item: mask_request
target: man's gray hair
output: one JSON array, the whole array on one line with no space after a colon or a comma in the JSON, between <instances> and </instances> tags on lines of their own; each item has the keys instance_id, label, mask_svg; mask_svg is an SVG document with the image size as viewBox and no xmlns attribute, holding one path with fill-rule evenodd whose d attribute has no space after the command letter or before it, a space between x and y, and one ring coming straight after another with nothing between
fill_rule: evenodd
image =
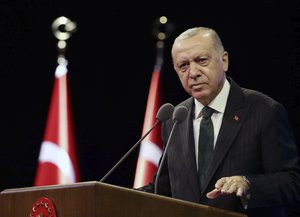
<instances>
[{"instance_id":1,"label":"man's gray hair","mask_svg":"<svg viewBox=\"0 0 300 217\"><path fill-rule=\"evenodd\" d=\"M174 43L178 41L182 40L195 36L199 34L208 33L210 33L212 39L215 47L217 51L224 51L224 48L221 40L219 36L215 30L211 28L205 27L196 27L188 29L180 34L174 41Z\"/></svg>"}]
</instances>

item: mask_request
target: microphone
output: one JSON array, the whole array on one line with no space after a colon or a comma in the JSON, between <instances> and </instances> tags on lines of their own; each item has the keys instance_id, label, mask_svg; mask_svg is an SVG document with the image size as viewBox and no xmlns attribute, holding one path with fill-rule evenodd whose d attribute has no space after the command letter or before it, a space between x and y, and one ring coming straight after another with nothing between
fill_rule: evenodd
<instances>
[{"instance_id":1,"label":"microphone","mask_svg":"<svg viewBox=\"0 0 300 217\"><path fill-rule=\"evenodd\" d=\"M174 123L169 136L162 156L160 162L159 167L156 174L155 182L154 193L157 194L157 190L158 182L162 168L162 166L165 160L168 147L172 138L173 133L176 126L181 123L186 119L188 112L187 108L184 106L179 106L175 108L173 115L173 121Z\"/></svg>"},{"instance_id":2,"label":"microphone","mask_svg":"<svg viewBox=\"0 0 300 217\"><path fill-rule=\"evenodd\" d=\"M114 165L111 169L99 182L104 182L104 181L119 165L126 159L129 154L133 152L133 151L150 132L156 127L159 122L163 122L169 119L171 116L174 110L174 106L173 105L169 103L166 103L160 107L157 113L156 118L157 119L154 125L148 130L146 134L139 139L134 146L132 146L130 150Z\"/></svg>"}]
</instances>

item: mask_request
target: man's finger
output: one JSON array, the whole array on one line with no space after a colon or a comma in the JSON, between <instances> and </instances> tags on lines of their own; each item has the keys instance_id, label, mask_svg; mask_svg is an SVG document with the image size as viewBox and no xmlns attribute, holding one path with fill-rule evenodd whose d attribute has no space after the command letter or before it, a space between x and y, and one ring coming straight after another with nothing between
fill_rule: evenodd
<instances>
[{"instance_id":1,"label":"man's finger","mask_svg":"<svg viewBox=\"0 0 300 217\"><path fill-rule=\"evenodd\" d=\"M241 188L240 186L237 190L236 196L237 195L239 197L241 197L244 193L242 186Z\"/></svg>"},{"instance_id":2,"label":"man's finger","mask_svg":"<svg viewBox=\"0 0 300 217\"><path fill-rule=\"evenodd\" d=\"M215 189L211 191L206 194L207 198L212 199L213 199L219 196L221 193L220 189Z\"/></svg>"},{"instance_id":3,"label":"man's finger","mask_svg":"<svg viewBox=\"0 0 300 217\"><path fill-rule=\"evenodd\" d=\"M216 182L215 187L215 188L219 189L217 188L222 188L224 184L225 182L226 184L226 178L222 178L220 179Z\"/></svg>"}]
</instances>

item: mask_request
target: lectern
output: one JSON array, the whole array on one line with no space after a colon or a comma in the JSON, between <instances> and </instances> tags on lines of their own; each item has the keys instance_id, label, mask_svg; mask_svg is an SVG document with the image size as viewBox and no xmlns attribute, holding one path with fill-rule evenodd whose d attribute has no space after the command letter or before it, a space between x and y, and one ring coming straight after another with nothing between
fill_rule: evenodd
<instances>
[{"instance_id":1,"label":"lectern","mask_svg":"<svg viewBox=\"0 0 300 217\"><path fill-rule=\"evenodd\" d=\"M131 189L95 181L63 185L53 185L47 186L9 189L2 191L0 195L0 217L9 217L52 216L61 217L246 217L246 215L239 213L198 204L162 196L139 191ZM34 213L42 208L48 213L40 214Z\"/></svg>"}]
</instances>

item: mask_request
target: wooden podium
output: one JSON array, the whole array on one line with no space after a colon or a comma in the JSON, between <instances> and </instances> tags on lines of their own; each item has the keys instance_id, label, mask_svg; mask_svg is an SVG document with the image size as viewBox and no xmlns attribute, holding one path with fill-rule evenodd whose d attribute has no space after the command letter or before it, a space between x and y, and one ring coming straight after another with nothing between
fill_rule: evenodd
<instances>
[{"instance_id":1,"label":"wooden podium","mask_svg":"<svg viewBox=\"0 0 300 217\"><path fill-rule=\"evenodd\" d=\"M247 217L244 214L202 205L185 201L148 193L108 184L93 181L91 182L83 182L66 185L56 185L35 187L8 189L1 192L0 197L0 217L7 217L54 216L56 215L51 215L51 211L55 211L57 217L153 217L230 217ZM50 210L50 215L31 215L33 208L41 204L36 202L41 198L49 199L55 210ZM45 206L49 208L49 204L43 204Z\"/></svg>"}]
</instances>

